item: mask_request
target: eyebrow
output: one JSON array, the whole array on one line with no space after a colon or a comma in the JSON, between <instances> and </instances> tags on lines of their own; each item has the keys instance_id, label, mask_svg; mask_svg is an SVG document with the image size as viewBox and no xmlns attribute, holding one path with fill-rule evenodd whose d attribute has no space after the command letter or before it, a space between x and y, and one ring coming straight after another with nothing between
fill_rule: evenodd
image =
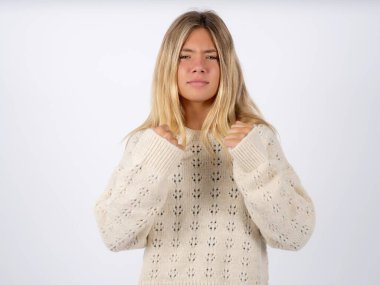
<instances>
[{"instance_id":1,"label":"eyebrow","mask_svg":"<svg viewBox=\"0 0 380 285\"><path fill-rule=\"evenodd\" d=\"M213 52L217 53L218 52L214 49L207 49L209 50L204 50L203 53L215 53ZM194 50L187 48L185 48L180 51L184 52L194 52Z\"/></svg>"}]
</instances>

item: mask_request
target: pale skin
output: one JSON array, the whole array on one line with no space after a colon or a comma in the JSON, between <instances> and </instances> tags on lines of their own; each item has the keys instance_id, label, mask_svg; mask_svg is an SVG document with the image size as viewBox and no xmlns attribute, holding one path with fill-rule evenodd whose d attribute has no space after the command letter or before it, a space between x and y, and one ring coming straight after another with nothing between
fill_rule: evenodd
<instances>
[{"instance_id":1,"label":"pale skin","mask_svg":"<svg viewBox=\"0 0 380 285\"><path fill-rule=\"evenodd\" d=\"M220 76L220 72L218 56L216 48L208 31L204 28L196 28L189 36L184 44L180 54L180 59L177 72L177 78L180 100L185 112L185 125L190 129L200 130L204 120L212 104L218 89ZM252 130L253 126L237 120L232 126L223 140L224 145L229 148L233 148ZM154 128L155 132L163 137L176 146L184 150L184 146L180 145L168 126L165 124Z\"/></svg>"}]
</instances>

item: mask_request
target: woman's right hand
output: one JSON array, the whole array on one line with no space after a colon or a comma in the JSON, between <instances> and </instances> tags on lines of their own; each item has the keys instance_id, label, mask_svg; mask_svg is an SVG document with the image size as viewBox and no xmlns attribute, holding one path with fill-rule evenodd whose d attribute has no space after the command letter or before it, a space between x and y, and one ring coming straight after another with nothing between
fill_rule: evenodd
<instances>
[{"instance_id":1,"label":"woman's right hand","mask_svg":"<svg viewBox=\"0 0 380 285\"><path fill-rule=\"evenodd\" d=\"M177 140L172 133L169 128L168 125L164 124L157 127L153 128L154 131L161 136L169 141L169 142L183 150L184 150L184 146L179 144Z\"/></svg>"}]
</instances>

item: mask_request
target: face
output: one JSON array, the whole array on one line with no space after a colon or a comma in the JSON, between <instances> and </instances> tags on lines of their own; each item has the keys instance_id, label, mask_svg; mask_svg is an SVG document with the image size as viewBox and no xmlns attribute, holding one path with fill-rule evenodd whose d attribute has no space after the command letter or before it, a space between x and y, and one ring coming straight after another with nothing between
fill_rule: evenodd
<instances>
[{"instance_id":1,"label":"face","mask_svg":"<svg viewBox=\"0 0 380 285\"><path fill-rule=\"evenodd\" d=\"M216 48L208 31L204 28L197 28L191 32L184 44L180 53L178 69L177 74L177 78L179 93L183 102L199 102L199 103L212 101L218 90L220 75L220 70L218 56Z\"/></svg>"}]
</instances>

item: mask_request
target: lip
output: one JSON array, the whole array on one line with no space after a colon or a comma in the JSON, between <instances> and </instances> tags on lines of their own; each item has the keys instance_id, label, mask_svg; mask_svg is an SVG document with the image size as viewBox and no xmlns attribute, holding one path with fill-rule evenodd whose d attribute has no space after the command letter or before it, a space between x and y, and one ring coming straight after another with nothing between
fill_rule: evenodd
<instances>
[{"instance_id":1,"label":"lip","mask_svg":"<svg viewBox=\"0 0 380 285\"><path fill-rule=\"evenodd\" d=\"M203 80L190 80L192 81L188 81L187 83L193 86L201 86L199 87L207 85L210 82Z\"/></svg>"}]
</instances>

